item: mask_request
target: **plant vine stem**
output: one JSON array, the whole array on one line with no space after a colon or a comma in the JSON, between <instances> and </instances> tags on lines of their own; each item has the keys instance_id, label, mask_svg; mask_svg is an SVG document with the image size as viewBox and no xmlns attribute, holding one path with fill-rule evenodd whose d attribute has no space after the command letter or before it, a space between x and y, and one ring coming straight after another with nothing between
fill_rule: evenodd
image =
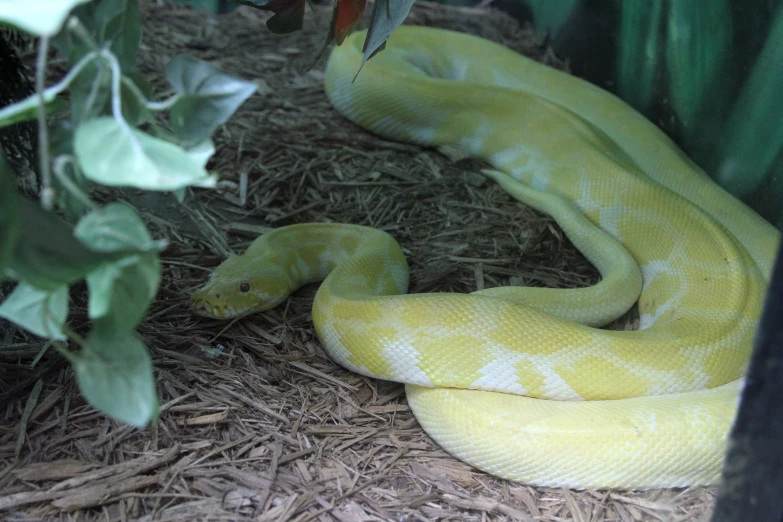
<instances>
[{"instance_id":1,"label":"plant vine stem","mask_svg":"<svg viewBox=\"0 0 783 522\"><path fill-rule=\"evenodd\" d=\"M113 53L105 49L100 51L101 57L106 60L110 67L112 72L112 113L115 119L129 131L130 131L130 127L125 120L122 114L121 89L122 72L118 61Z\"/></svg>"},{"instance_id":2,"label":"plant vine stem","mask_svg":"<svg viewBox=\"0 0 783 522\"><path fill-rule=\"evenodd\" d=\"M182 96L178 93L165 100L159 101L147 101L146 106L149 110L156 111L161 111L170 109Z\"/></svg>"},{"instance_id":3,"label":"plant vine stem","mask_svg":"<svg viewBox=\"0 0 783 522\"><path fill-rule=\"evenodd\" d=\"M99 207L89 197L68 175L65 171L65 167L69 164L73 166L76 164L72 156L62 155L54 158L53 172L62 186L67 190L85 206L93 210Z\"/></svg>"},{"instance_id":4,"label":"plant vine stem","mask_svg":"<svg viewBox=\"0 0 783 522\"><path fill-rule=\"evenodd\" d=\"M94 50L97 49L97 45L88 31L79 19L75 16L70 16L67 27L70 31L80 38L84 44Z\"/></svg>"},{"instance_id":5,"label":"plant vine stem","mask_svg":"<svg viewBox=\"0 0 783 522\"><path fill-rule=\"evenodd\" d=\"M63 331L69 339L76 343L76 344L82 348L86 347L86 340L74 331L70 330L67 326L63 326Z\"/></svg>"},{"instance_id":6,"label":"plant vine stem","mask_svg":"<svg viewBox=\"0 0 783 522\"><path fill-rule=\"evenodd\" d=\"M52 187L49 140L46 113L46 104L44 95L46 74L46 64L49 45L49 37L43 34L40 38L37 60L35 81L39 104L38 111L38 144L40 168L41 191L40 198L42 207L47 211L51 211L53 207L54 196Z\"/></svg>"},{"instance_id":7,"label":"plant vine stem","mask_svg":"<svg viewBox=\"0 0 783 522\"><path fill-rule=\"evenodd\" d=\"M73 357L70 351L59 341L52 341L52 345L59 354L67 360L73 362Z\"/></svg>"}]
</instances>

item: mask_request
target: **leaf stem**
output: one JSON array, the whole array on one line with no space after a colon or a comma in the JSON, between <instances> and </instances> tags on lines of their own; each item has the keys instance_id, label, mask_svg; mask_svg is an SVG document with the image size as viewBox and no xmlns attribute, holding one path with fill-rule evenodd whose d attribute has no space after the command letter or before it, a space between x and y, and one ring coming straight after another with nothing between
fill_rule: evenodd
<instances>
[{"instance_id":1,"label":"leaf stem","mask_svg":"<svg viewBox=\"0 0 783 522\"><path fill-rule=\"evenodd\" d=\"M46 115L46 103L44 95L46 74L46 63L49 44L49 38L46 34L40 37L36 68L35 84L39 103L38 114L38 145L39 153L41 190L40 197L42 207L47 211L51 211L53 207L54 195L51 183L51 176L50 153L48 131Z\"/></svg>"},{"instance_id":2,"label":"leaf stem","mask_svg":"<svg viewBox=\"0 0 783 522\"><path fill-rule=\"evenodd\" d=\"M159 101L146 101L145 105L149 110L156 111L161 111L170 109L181 97L181 94L178 93L165 100Z\"/></svg>"},{"instance_id":3,"label":"leaf stem","mask_svg":"<svg viewBox=\"0 0 783 522\"><path fill-rule=\"evenodd\" d=\"M74 362L74 357L68 349L59 341L52 341L52 345L56 350L59 354L72 363Z\"/></svg>"},{"instance_id":4,"label":"leaf stem","mask_svg":"<svg viewBox=\"0 0 783 522\"><path fill-rule=\"evenodd\" d=\"M93 39L89 32L84 26L80 20L75 16L71 16L69 19L67 28L82 40L82 43L86 44L89 48L93 49L97 49L97 44Z\"/></svg>"},{"instance_id":5,"label":"leaf stem","mask_svg":"<svg viewBox=\"0 0 783 522\"><path fill-rule=\"evenodd\" d=\"M170 109L180 98L182 96L178 93L168 99L160 101L149 101L133 80L124 75L122 75L121 81L126 87L132 91L139 101L141 101L147 109L154 111L161 111Z\"/></svg>"},{"instance_id":6,"label":"leaf stem","mask_svg":"<svg viewBox=\"0 0 783 522\"><path fill-rule=\"evenodd\" d=\"M75 332L69 329L67 326L63 325L63 331L67 337L78 345L83 349L87 344L85 339Z\"/></svg>"},{"instance_id":7,"label":"leaf stem","mask_svg":"<svg viewBox=\"0 0 783 522\"><path fill-rule=\"evenodd\" d=\"M53 99L64 90L68 88L70 84L87 64L98 56L98 52L91 52L84 56L68 73L60 82L42 91L45 102L46 98ZM40 92L37 92L32 95L12 105L9 105L0 109L0 120L12 118L17 114L24 111L25 104L36 98L40 99ZM38 116L40 122L40 107L39 106Z\"/></svg>"},{"instance_id":8,"label":"leaf stem","mask_svg":"<svg viewBox=\"0 0 783 522\"><path fill-rule=\"evenodd\" d=\"M63 186L67 190L84 205L94 210L98 208L98 205L90 199L88 195L69 177L65 171L66 165L72 165L74 169L78 168L77 164L73 156L69 155L56 156L54 160L53 170L58 180Z\"/></svg>"},{"instance_id":9,"label":"leaf stem","mask_svg":"<svg viewBox=\"0 0 783 522\"><path fill-rule=\"evenodd\" d=\"M122 72L118 61L113 53L103 48L100 52L101 57L109 64L112 74L112 113L115 119L116 120L125 126L129 126L122 115L121 92L121 86Z\"/></svg>"},{"instance_id":10,"label":"leaf stem","mask_svg":"<svg viewBox=\"0 0 783 522\"><path fill-rule=\"evenodd\" d=\"M62 80L48 89L54 96L58 95L61 92L66 89L75 78L89 62L93 60L99 55L99 51L92 51L81 58L62 79Z\"/></svg>"}]
</instances>

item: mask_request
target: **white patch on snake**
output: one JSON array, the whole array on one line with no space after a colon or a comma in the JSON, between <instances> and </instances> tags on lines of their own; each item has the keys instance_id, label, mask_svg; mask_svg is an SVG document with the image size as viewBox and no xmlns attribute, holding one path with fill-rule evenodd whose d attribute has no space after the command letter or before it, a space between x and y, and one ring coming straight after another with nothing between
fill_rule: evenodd
<instances>
[{"instance_id":1,"label":"white patch on snake","mask_svg":"<svg viewBox=\"0 0 783 522\"><path fill-rule=\"evenodd\" d=\"M306 280L310 278L311 273L309 265L300 257L296 257L296 268L299 273L299 277L304 280Z\"/></svg>"},{"instance_id":2,"label":"white patch on snake","mask_svg":"<svg viewBox=\"0 0 783 522\"><path fill-rule=\"evenodd\" d=\"M552 161L534 149L529 148L521 144L514 147L518 151L517 160L521 164L511 168L510 176L515 179L529 184L535 188L544 189L548 187L553 165Z\"/></svg>"},{"instance_id":3,"label":"white patch on snake","mask_svg":"<svg viewBox=\"0 0 783 522\"><path fill-rule=\"evenodd\" d=\"M547 173L539 169L534 175L530 183L530 187L540 190L547 190L549 183L549 177Z\"/></svg>"},{"instance_id":4,"label":"white patch on snake","mask_svg":"<svg viewBox=\"0 0 783 522\"><path fill-rule=\"evenodd\" d=\"M515 146L500 151L490 156L489 161L495 168L502 169L510 164L520 160L525 155L530 156L530 151L523 146ZM549 187L550 177L547 169L542 167L535 170L532 177L528 181L531 187L540 190L545 190ZM520 181L523 173L529 172L527 167L518 167L512 169L511 177Z\"/></svg>"},{"instance_id":5,"label":"white patch on snake","mask_svg":"<svg viewBox=\"0 0 783 522\"><path fill-rule=\"evenodd\" d=\"M647 430L654 431L657 425L657 416L654 412L650 412L645 419L643 419L644 424Z\"/></svg>"},{"instance_id":6,"label":"white patch on snake","mask_svg":"<svg viewBox=\"0 0 783 522\"><path fill-rule=\"evenodd\" d=\"M657 278L658 274L674 274L673 269L667 260L650 260L646 265L639 265L642 273L643 283L642 290L644 290Z\"/></svg>"},{"instance_id":7,"label":"white patch on snake","mask_svg":"<svg viewBox=\"0 0 783 522\"><path fill-rule=\"evenodd\" d=\"M510 77L504 72L496 69L492 69L492 79L491 83L496 86L510 88L520 91L525 91L521 88L519 80Z\"/></svg>"},{"instance_id":8,"label":"white patch on snake","mask_svg":"<svg viewBox=\"0 0 783 522\"><path fill-rule=\"evenodd\" d=\"M385 288L385 280L384 278L380 278L377 284L376 283L375 292L374 290L375 295L382 295L386 292L384 292Z\"/></svg>"},{"instance_id":9,"label":"white patch on snake","mask_svg":"<svg viewBox=\"0 0 783 522\"><path fill-rule=\"evenodd\" d=\"M325 276L329 271L331 255L328 250L325 250L319 254L318 258L320 266L321 275Z\"/></svg>"},{"instance_id":10,"label":"white patch on snake","mask_svg":"<svg viewBox=\"0 0 783 522\"><path fill-rule=\"evenodd\" d=\"M426 144L431 144L435 142L435 128L421 128L415 128L410 131L412 138L419 143Z\"/></svg>"},{"instance_id":11,"label":"white patch on snake","mask_svg":"<svg viewBox=\"0 0 783 522\"><path fill-rule=\"evenodd\" d=\"M362 375L373 376L373 373L369 371L366 367L354 364L348 361L352 355L350 351L341 343L340 337L333 324L333 321L329 320L324 323L322 327L323 344L324 348L330 357L338 364L350 370Z\"/></svg>"},{"instance_id":12,"label":"white patch on snake","mask_svg":"<svg viewBox=\"0 0 783 522\"><path fill-rule=\"evenodd\" d=\"M654 313L650 314L648 313L640 314L639 321L639 330L643 330L649 328L655 324L665 312L669 310L674 305L680 301L676 297L672 297L654 310Z\"/></svg>"},{"instance_id":13,"label":"white patch on snake","mask_svg":"<svg viewBox=\"0 0 783 522\"><path fill-rule=\"evenodd\" d=\"M501 168L507 164L512 162L519 158L524 153L516 147L511 147L492 154L489 158L489 163L493 165L496 168Z\"/></svg>"},{"instance_id":14,"label":"white patch on snake","mask_svg":"<svg viewBox=\"0 0 783 522\"><path fill-rule=\"evenodd\" d=\"M430 379L419 367L419 353L403 335L398 335L398 338L387 341L381 351L390 368L390 375L395 381L418 385L431 387L432 383Z\"/></svg>"},{"instance_id":15,"label":"white patch on snake","mask_svg":"<svg viewBox=\"0 0 783 522\"><path fill-rule=\"evenodd\" d=\"M459 81L464 81L467 75L467 71L470 66L470 63L466 61L459 61L452 59L450 63L450 68L444 71L443 78L448 79Z\"/></svg>"},{"instance_id":16,"label":"white patch on snake","mask_svg":"<svg viewBox=\"0 0 783 522\"><path fill-rule=\"evenodd\" d=\"M548 362L545 366L543 365L538 368L544 376L544 398L555 400L561 400L580 401L584 398L576 392L562 377L549 367Z\"/></svg>"},{"instance_id":17,"label":"white patch on snake","mask_svg":"<svg viewBox=\"0 0 783 522\"><path fill-rule=\"evenodd\" d=\"M592 186L595 183L582 173L580 176L579 191L582 195L579 199L574 200L573 204L584 214L588 214L602 207L601 201L592 197Z\"/></svg>"},{"instance_id":18,"label":"white patch on snake","mask_svg":"<svg viewBox=\"0 0 783 522\"><path fill-rule=\"evenodd\" d=\"M465 151L470 154L479 155L484 147L485 140L495 131L495 126L486 122L481 122L475 125L473 134L470 136L465 136L460 139L458 145Z\"/></svg>"},{"instance_id":19,"label":"white patch on snake","mask_svg":"<svg viewBox=\"0 0 783 522\"><path fill-rule=\"evenodd\" d=\"M516 353L511 356L497 357L492 361L482 367L479 372L483 375L470 384L470 388L475 389L483 389L493 391L498 391L523 395L528 395L528 391L520 382L514 365L520 362L526 358L525 354Z\"/></svg>"}]
</instances>

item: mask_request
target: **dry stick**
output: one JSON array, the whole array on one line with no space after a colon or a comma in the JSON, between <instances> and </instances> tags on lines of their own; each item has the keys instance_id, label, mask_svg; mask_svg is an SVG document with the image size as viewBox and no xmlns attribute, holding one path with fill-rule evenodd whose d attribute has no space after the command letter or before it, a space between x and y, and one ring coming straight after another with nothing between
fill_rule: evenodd
<instances>
[{"instance_id":1,"label":"dry stick","mask_svg":"<svg viewBox=\"0 0 783 522\"><path fill-rule=\"evenodd\" d=\"M22 417L19 424L17 442L15 448L15 458L18 459L20 453L26 437L27 426L34 409L37 404L43 385L43 380L38 380L31 393L28 398Z\"/></svg>"}]
</instances>

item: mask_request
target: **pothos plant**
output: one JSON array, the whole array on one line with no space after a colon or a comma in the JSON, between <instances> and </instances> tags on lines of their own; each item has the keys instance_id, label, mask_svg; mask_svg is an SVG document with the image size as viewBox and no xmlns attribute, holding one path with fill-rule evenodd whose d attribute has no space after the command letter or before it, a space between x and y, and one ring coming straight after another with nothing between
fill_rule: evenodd
<instances>
[{"instance_id":1,"label":"pothos plant","mask_svg":"<svg viewBox=\"0 0 783 522\"><path fill-rule=\"evenodd\" d=\"M161 276L160 252L166 243L153 239L135 208L118 200L102 206L91 198L90 184L174 192L181 202L188 187L214 187L218 176L205 168L215 149L210 137L257 88L255 84L222 74L207 63L186 55L175 56L166 66L166 77L174 94L162 100L155 100L148 83L137 69L136 58L142 35L141 17L137 0L27 0L0 3L0 23L37 37L36 94L0 110L0 127L35 118L39 122L40 196L37 203L18 194L9 170L0 164L0 280L17 282L0 306L0 316L47 341L44 348L52 347L70 361L82 394L91 405L118 421L141 427L157 420L158 407L149 352L135 331L157 292ZM68 327L70 286L87 280L89 332L82 336ZM58 82L47 87L47 59L53 47L67 67ZM168 112L168 125L161 124L155 113Z\"/></svg>"},{"instance_id":2,"label":"pothos plant","mask_svg":"<svg viewBox=\"0 0 783 522\"><path fill-rule=\"evenodd\" d=\"M31 201L16 193L13 179L0 156L0 280L17 282L11 294L0 304L0 316L41 337L72 363L80 390L89 403L115 420L142 427L157 419L158 407L149 352L135 331L158 290L161 274L159 254L166 243L153 239L134 207L118 201L101 206L90 198L89 184L173 192L182 202L187 187L215 187L217 175L205 168L215 149L210 137L256 89L256 85L224 74L204 62L183 54L174 58L166 65L166 77L175 94L157 101L135 63L142 31L138 0L26 0L22 2L0 2L0 23L37 37L36 94L0 110L0 127L37 118L39 127L40 202ZM405 20L414 0L376 0L363 50L363 64L384 48L387 38ZM274 12L266 26L273 33L288 33L302 28L305 0L234 0L238 3ZM335 0L329 32L318 59L333 41L339 46L358 24L367 0ZM68 328L69 287L86 279L90 332L84 337ZM57 83L46 87L47 57L53 46L67 65L67 71ZM168 111L168 128L161 127L154 113Z\"/></svg>"}]
</instances>

